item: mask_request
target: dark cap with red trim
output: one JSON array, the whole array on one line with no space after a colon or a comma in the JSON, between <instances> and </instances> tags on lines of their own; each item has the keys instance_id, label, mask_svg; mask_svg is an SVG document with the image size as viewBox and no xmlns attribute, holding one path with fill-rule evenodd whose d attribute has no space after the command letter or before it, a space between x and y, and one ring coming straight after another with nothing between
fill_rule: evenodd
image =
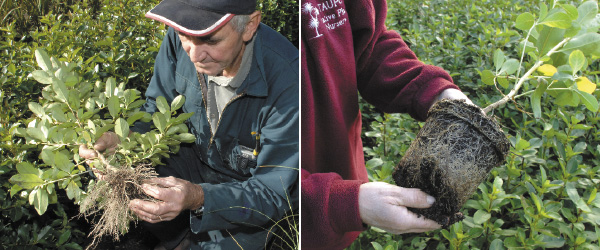
<instances>
[{"instance_id":1,"label":"dark cap with red trim","mask_svg":"<svg viewBox=\"0 0 600 250\"><path fill-rule=\"evenodd\" d=\"M154 8L146 13L146 17L159 21L167 25L184 34L192 36L205 36L210 34L224 25L236 15L247 15L253 13L256 9L256 0L164 0Z\"/></svg>"}]
</instances>

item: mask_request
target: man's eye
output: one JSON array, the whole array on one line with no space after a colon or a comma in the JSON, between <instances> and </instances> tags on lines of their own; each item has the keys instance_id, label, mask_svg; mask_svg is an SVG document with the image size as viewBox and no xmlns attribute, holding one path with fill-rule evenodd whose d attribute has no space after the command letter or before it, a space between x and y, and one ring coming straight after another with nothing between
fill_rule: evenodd
<instances>
[{"instance_id":1,"label":"man's eye","mask_svg":"<svg viewBox=\"0 0 600 250\"><path fill-rule=\"evenodd\" d=\"M219 40L208 39L204 40L203 38L202 42L207 44L210 45L215 45L219 43Z\"/></svg>"}]
</instances>

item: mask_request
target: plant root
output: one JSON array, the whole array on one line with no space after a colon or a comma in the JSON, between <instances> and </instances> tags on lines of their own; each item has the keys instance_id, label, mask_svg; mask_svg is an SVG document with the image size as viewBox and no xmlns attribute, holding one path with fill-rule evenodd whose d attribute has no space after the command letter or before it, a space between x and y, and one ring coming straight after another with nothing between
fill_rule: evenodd
<instances>
[{"instance_id":1,"label":"plant root","mask_svg":"<svg viewBox=\"0 0 600 250\"><path fill-rule=\"evenodd\" d=\"M443 100L436 103L429 112L427 121L394 171L393 178L397 185L409 188L418 188L437 199L431 208L424 209L408 208L413 212L435 221L446 228L465 217L459 211L479 185L487 176L491 169L502 164L509 150L510 145L505 135L495 121L484 115L479 107L468 104L461 100Z\"/></svg>"},{"instance_id":2,"label":"plant root","mask_svg":"<svg viewBox=\"0 0 600 250\"><path fill-rule=\"evenodd\" d=\"M134 167L107 168L106 173L101 180L92 185L88 189L88 195L82 202L80 208L80 215L87 217L100 214L100 218L94 224L93 229L88 235L94 239L87 249L93 249L104 235L112 237L114 241L119 241L119 236L127 232L130 222L137 219L129 209L128 205L131 200L135 199L154 200L152 197L146 195L142 190L141 186L146 180L158 176L154 169L150 164L146 164Z\"/></svg>"}]
</instances>

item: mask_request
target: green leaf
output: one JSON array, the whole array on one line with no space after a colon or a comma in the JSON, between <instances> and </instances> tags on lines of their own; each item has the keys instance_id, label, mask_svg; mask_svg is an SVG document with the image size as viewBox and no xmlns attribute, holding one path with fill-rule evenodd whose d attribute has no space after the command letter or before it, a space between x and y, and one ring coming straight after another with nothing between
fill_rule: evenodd
<instances>
[{"instance_id":1,"label":"green leaf","mask_svg":"<svg viewBox=\"0 0 600 250\"><path fill-rule=\"evenodd\" d=\"M33 201L34 208L35 208L39 215L43 215L46 212L48 204L48 194L46 190L44 189L38 189L35 193L35 197Z\"/></svg>"},{"instance_id":2,"label":"green leaf","mask_svg":"<svg viewBox=\"0 0 600 250\"><path fill-rule=\"evenodd\" d=\"M121 140L129 135L129 124L125 119L121 118L119 118L115 123L115 133L120 136Z\"/></svg>"},{"instance_id":3,"label":"green leaf","mask_svg":"<svg viewBox=\"0 0 600 250\"><path fill-rule=\"evenodd\" d=\"M380 244L374 241L372 242L371 243L372 247L373 245L373 249L378 250L383 250L383 246Z\"/></svg>"},{"instance_id":4,"label":"green leaf","mask_svg":"<svg viewBox=\"0 0 600 250\"><path fill-rule=\"evenodd\" d=\"M10 63L7 68L8 72L9 72L14 75L16 72L16 66L12 63Z\"/></svg>"},{"instance_id":5,"label":"green leaf","mask_svg":"<svg viewBox=\"0 0 600 250\"><path fill-rule=\"evenodd\" d=\"M65 115L60 106L55 106L50 110L50 114L53 119L59 122L64 123L68 122L68 120Z\"/></svg>"},{"instance_id":6,"label":"green leaf","mask_svg":"<svg viewBox=\"0 0 600 250\"><path fill-rule=\"evenodd\" d=\"M152 119L156 128L162 133L164 133L164 129L166 128L166 120L163 114L159 112L155 112L152 116Z\"/></svg>"},{"instance_id":7,"label":"green leaf","mask_svg":"<svg viewBox=\"0 0 600 250\"><path fill-rule=\"evenodd\" d=\"M107 106L107 107L111 116L114 118L118 118L119 116L120 108L120 101L118 97L116 96L112 96L108 99Z\"/></svg>"},{"instance_id":8,"label":"green leaf","mask_svg":"<svg viewBox=\"0 0 600 250\"><path fill-rule=\"evenodd\" d=\"M34 127L30 127L26 129L26 133L33 138L38 141L42 142L46 142L47 140L46 136L40 128Z\"/></svg>"},{"instance_id":9,"label":"green leaf","mask_svg":"<svg viewBox=\"0 0 600 250\"><path fill-rule=\"evenodd\" d=\"M509 87L509 82L506 78L500 77L496 79L498 80L497 81L499 85L506 89L510 88Z\"/></svg>"},{"instance_id":10,"label":"green leaf","mask_svg":"<svg viewBox=\"0 0 600 250\"><path fill-rule=\"evenodd\" d=\"M61 234L58 240L57 245L60 246L66 243L70 237L71 235L71 231L67 229Z\"/></svg>"},{"instance_id":11,"label":"green leaf","mask_svg":"<svg viewBox=\"0 0 600 250\"><path fill-rule=\"evenodd\" d=\"M194 135L190 133L182 133L177 136L179 141L183 142L184 143L191 143L195 142L195 138L196 139Z\"/></svg>"},{"instance_id":12,"label":"green leaf","mask_svg":"<svg viewBox=\"0 0 600 250\"><path fill-rule=\"evenodd\" d=\"M541 30L536 43L536 47L538 50L540 57L545 56L549 51L563 40L565 31L566 30L552 27L544 26Z\"/></svg>"},{"instance_id":13,"label":"green leaf","mask_svg":"<svg viewBox=\"0 0 600 250\"><path fill-rule=\"evenodd\" d=\"M487 85L494 85L494 80L495 76L493 72L490 70L485 70L480 72L480 76L483 83Z\"/></svg>"},{"instance_id":14,"label":"green leaf","mask_svg":"<svg viewBox=\"0 0 600 250\"><path fill-rule=\"evenodd\" d=\"M45 114L44 108L39 104L34 102L29 102L28 105L29 109L35 114L40 117L44 116Z\"/></svg>"},{"instance_id":15,"label":"green leaf","mask_svg":"<svg viewBox=\"0 0 600 250\"><path fill-rule=\"evenodd\" d=\"M26 189L32 189L36 187L45 183L37 174L33 174L27 173L29 174L17 174L12 176L8 181L12 183L18 185L23 188Z\"/></svg>"},{"instance_id":16,"label":"green leaf","mask_svg":"<svg viewBox=\"0 0 600 250\"><path fill-rule=\"evenodd\" d=\"M475 223L480 225L484 223L490 219L492 215L482 210L479 210L474 214L473 219Z\"/></svg>"},{"instance_id":17,"label":"green leaf","mask_svg":"<svg viewBox=\"0 0 600 250\"><path fill-rule=\"evenodd\" d=\"M593 112L598 112L599 108L599 103L595 96L585 92L578 90L575 91L579 94L581 100L588 110L592 111Z\"/></svg>"},{"instance_id":18,"label":"green leaf","mask_svg":"<svg viewBox=\"0 0 600 250\"><path fill-rule=\"evenodd\" d=\"M165 113L170 113L170 107L165 97L164 96L160 96L156 98L156 105L160 112L160 113L167 114Z\"/></svg>"},{"instance_id":19,"label":"green leaf","mask_svg":"<svg viewBox=\"0 0 600 250\"><path fill-rule=\"evenodd\" d=\"M531 98L531 103L533 112L536 119L540 119L541 117L541 98L546 91L546 90L548 86L547 82L545 80L541 81L540 81L536 89L532 95Z\"/></svg>"},{"instance_id":20,"label":"green leaf","mask_svg":"<svg viewBox=\"0 0 600 250\"><path fill-rule=\"evenodd\" d=\"M565 13L561 12L555 12L551 13L539 23L550 27L564 29L571 27L571 19L569 15Z\"/></svg>"},{"instance_id":21,"label":"green leaf","mask_svg":"<svg viewBox=\"0 0 600 250\"><path fill-rule=\"evenodd\" d=\"M548 13L548 6L543 2L541 2L539 7L540 11L540 15L539 16L540 20L545 19Z\"/></svg>"},{"instance_id":22,"label":"green leaf","mask_svg":"<svg viewBox=\"0 0 600 250\"><path fill-rule=\"evenodd\" d=\"M41 70L48 71L49 69L53 69L51 60L46 51L40 48L39 48L35 50L35 53L36 61L39 67L43 69Z\"/></svg>"},{"instance_id":23,"label":"green leaf","mask_svg":"<svg viewBox=\"0 0 600 250\"><path fill-rule=\"evenodd\" d=\"M568 196L575 204L577 208L587 213L590 213L591 211L590 209L582 198L580 197L576 188L576 183L574 182L570 182L568 183L567 183L565 188Z\"/></svg>"},{"instance_id":24,"label":"green leaf","mask_svg":"<svg viewBox=\"0 0 600 250\"><path fill-rule=\"evenodd\" d=\"M575 50L581 50L582 53L586 55L596 55L596 56L600 55L600 34L596 33L585 33L587 34L580 35L575 37L565 44L565 46L559 51L563 52L567 52Z\"/></svg>"},{"instance_id":25,"label":"green leaf","mask_svg":"<svg viewBox=\"0 0 600 250\"><path fill-rule=\"evenodd\" d=\"M52 87L55 93L56 93L56 97L63 102L65 102L66 103L68 101L69 93L66 86L64 82L56 78L54 78L52 82Z\"/></svg>"},{"instance_id":26,"label":"green leaf","mask_svg":"<svg viewBox=\"0 0 600 250\"><path fill-rule=\"evenodd\" d=\"M80 193L80 190L77 184L73 181L69 181L69 182L66 189L67 195L67 196L69 199L73 199L77 198L79 193Z\"/></svg>"},{"instance_id":27,"label":"green leaf","mask_svg":"<svg viewBox=\"0 0 600 250\"><path fill-rule=\"evenodd\" d=\"M40 173L39 172L31 163L27 162L19 162L16 167L18 173L21 174L32 174L36 175Z\"/></svg>"},{"instance_id":28,"label":"green leaf","mask_svg":"<svg viewBox=\"0 0 600 250\"><path fill-rule=\"evenodd\" d=\"M572 69L572 73L574 74L583 68L583 67L586 63L586 59L583 53L579 50L572 51L569 57L569 65L570 65Z\"/></svg>"},{"instance_id":29,"label":"green leaf","mask_svg":"<svg viewBox=\"0 0 600 250\"><path fill-rule=\"evenodd\" d=\"M504 242L500 239L496 239L491 242L489 250L503 250L505 249L503 243Z\"/></svg>"},{"instance_id":30,"label":"green leaf","mask_svg":"<svg viewBox=\"0 0 600 250\"><path fill-rule=\"evenodd\" d=\"M73 89L68 92L68 103L71 109L76 110L78 110L79 109L81 104L80 93L77 89Z\"/></svg>"},{"instance_id":31,"label":"green leaf","mask_svg":"<svg viewBox=\"0 0 600 250\"><path fill-rule=\"evenodd\" d=\"M499 71L503 64L505 60L505 55L503 51L499 49L497 49L494 53L493 57L494 65L496 69L497 73Z\"/></svg>"},{"instance_id":32,"label":"green leaf","mask_svg":"<svg viewBox=\"0 0 600 250\"><path fill-rule=\"evenodd\" d=\"M542 204L539 198L535 193L531 192L529 194L532 199L533 200L536 207L538 213L541 213L543 210Z\"/></svg>"},{"instance_id":33,"label":"green leaf","mask_svg":"<svg viewBox=\"0 0 600 250\"><path fill-rule=\"evenodd\" d=\"M574 20L578 19L579 14L577 8L574 6L570 4L561 4L560 6L564 9L570 20Z\"/></svg>"},{"instance_id":34,"label":"green leaf","mask_svg":"<svg viewBox=\"0 0 600 250\"><path fill-rule=\"evenodd\" d=\"M141 111L137 111L132 115L127 118L127 123L131 126L137 121L143 118L146 112Z\"/></svg>"},{"instance_id":35,"label":"green leaf","mask_svg":"<svg viewBox=\"0 0 600 250\"><path fill-rule=\"evenodd\" d=\"M577 8L578 14L577 22L581 24L584 26L583 24L587 23L595 19L598 12L598 2L594 0L595 1L587 1L583 3Z\"/></svg>"},{"instance_id":36,"label":"green leaf","mask_svg":"<svg viewBox=\"0 0 600 250\"><path fill-rule=\"evenodd\" d=\"M179 95L172 101L171 106L171 111L175 111L181 108L183 105L185 101L185 96L181 95Z\"/></svg>"},{"instance_id":37,"label":"green leaf","mask_svg":"<svg viewBox=\"0 0 600 250\"><path fill-rule=\"evenodd\" d=\"M191 113L186 113L180 114L177 118L169 120L169 125L173 125L180 124L184 122L191 117L194 113L193 112Z\"/></svg>"},{"instance_id":38,"label":"green leaf","mask_svg":"<svg viewBox=\"0 0 600 250\"><path fill-rule=\"evenodd\" d=\"M578 105L580 101L579 97L576 93L575 90L569 89L567 90L562 90L558 91L558 95L556 98L555 104L561 106L574 106L572 107L578 106Z\"/></svg>"},{"instance_id":39,"label":"green leaf","mask_svg":"<svg viewBox=\"0 0 600 250\"><path fill-rule=\"evenodd\" d=\"M115 78L111 77L109 79L108 77L105 88L105 93L106 97L110 97L114 96L116 87L116 82Z\"/></svg>"},{"instance_id":40,"label":"green leaf","mask_svg":"<svg viewBox=\"0 0 600 250\"><path fill-rule=\"evenodd\" d=\"M37 70L33 72L32 73L32 77L37 81L43 84L51 84L52 82L53 77L46 72L42 70Z\"/></svg>"},{"instance_id":41,"label":"green leaf","mask_svg":"<svg viewBox=\"0 0 600 250\"><path fill-rule=\"evenodd\" d=\"M509 59L503 63L502 68L501 68L499 73L497 74L501 75L503 74L510 75L514 74L518 69L520 65L518 60L514 59Z\"/></svg>"},{"instance_id":42,"label":"green leaf","mask_svg":"<svg viewBox=\"0 0 600 250\"><path fill-rule=\"evenodd\" d=\"M521 30L526 31L527 31L532 28L535 22L535 17L530 13L526 12L521 14L517 17L515 27Z\"/></svg>"},{"instance_id":43,"label":"green leaf","mask_svg":"<svg viewBox=\"0 0 600 250\"><path fill-rule=\"evenodd\" d=\"M69 158L66 154L66 153L61 151L57 151L55 154L54 159L54 165L59 169L67 173L70 173L72 168L74 164Z\"/></svg>"},{"instance_id":44,"label":"green leaf","mask_svg":"<svg viewBox=\"0 0 600 250\"><path fill-rule=\"evenodd\" d=\"M139 91L132 89L128 89L126 90L125 90L123 95L124 97L125 104L128 105L130 104L138 98L139 98Z\"/></svg>"}]
</instances>

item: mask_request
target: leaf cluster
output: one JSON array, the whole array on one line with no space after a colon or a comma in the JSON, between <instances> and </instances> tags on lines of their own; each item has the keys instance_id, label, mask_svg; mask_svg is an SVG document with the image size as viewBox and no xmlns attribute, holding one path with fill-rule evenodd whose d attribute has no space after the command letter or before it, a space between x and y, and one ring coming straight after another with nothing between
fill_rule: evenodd
<instances>
[{"instance_id":1,"label":"leaf cluster","mask_svg":"<svg viewBox=\"0 0 600 250\"><path fill-rule=\"evenodd\" d=\"M14 185L10 192L14 194L22 188L32 190L29 194L29 201L40 214L44 213L50 201L55 200L54 183L58 183L58 188L65 189L69 198L77 203L81 201L83 191L79 176L81 172L85 172L84 160L79 158L79 146L83 144L91 149L99 137L109 131L117 134L121 142L110 157L92 160L89 164L101 171L110 171L110 168L128 168L149 163L156 165L161 164L161 157L168 157L170 153L176 153L181 142L194 142L195 137L189 133L185 122L192 114L185 113L174 116L186 100L180 95L169 105L163 96L156 101L160 111L151 115L139 109L146 102L140 99L139 91L132 89L124 89L124 84L117 86L115 78L109 78L104 82L99 81L92 83L82 80L75 71L76 64L60 61L53 57L49 57L44 50L39 49L35 52L37 62L41 69L33 72L32 76L45 86L42 91L43 98L39 103L30 101L29 106L34 116L25 127L13 127L14 134L24 138L27 143L38 146L41 150L40 156L43 162L37 168L25 161L17 165L18 174L14 175L10 180ZM155 129L143 134L129 130L138 121L149 123L152 119Z\"/></svg>"}]
</instances>

